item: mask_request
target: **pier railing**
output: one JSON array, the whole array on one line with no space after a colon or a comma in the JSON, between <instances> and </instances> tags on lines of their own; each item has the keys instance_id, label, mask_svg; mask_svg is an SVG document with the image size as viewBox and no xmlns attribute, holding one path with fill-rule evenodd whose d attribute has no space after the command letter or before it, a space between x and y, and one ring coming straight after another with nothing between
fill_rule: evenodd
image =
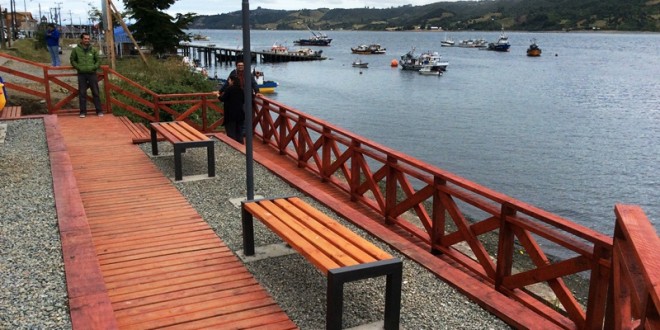
<instances>
[{"instance_id":1,"label":"pier railing","mask_svg":"<svg viewBox=\"0 0 660 330\"><path fill-rule=\"evenodd\" d=\"M615 209L616 217L616 223L614 233L613 260L613 273L611 277L610 285L612 292L608 298L607 313L608 318L605 323L608 329L660 329L660 259L657 254L660 249L660 239L642 210L638 206L630 205L616 205Z\"/></svg>"},{"instance_id":2,"label":"pier railing","mask_svg":"<svg viewBox=\"0 0 660 330\"><path fill-rule=\"evenodd\" d=\"M254 115L255 137L279 151L282 156L317 175L319 179L340 189L353 201L367 206L382 217L380 221L414 245L423 247L434 258L449 259L468 276L477 278L491 287L565 329L659 328L660 300L660 266L655 255L659 249L658 237L649 221L638 207L617 205L614 239L551 213L507 196L383 146L275 101L259 96L255 100ZM166 115L176 120L185 120L204 132L214 132L221 123L222 110L216 98L209 93L159 95L133 82L106 66L100 76L106 110L121 109L147 121L159 121ZM45 99L50 114L72 111L66 107L78 96L72 67L53 68L0 53L1 57L43 70L43 77L4 66L0 67L7 88ZM573 275L587 278L589 292L586 302L575 296L565 280ZM60 88L61 100L52 98L53 88ZM451 283L459 288L462 283ZM516 320L504 320L512 324Z\"/></svg>"},{"instance_id":3,"label":"pier railing","mask_svg":"<svg viewBox=\"0 0 660 330\"><path fill-rule=\"evenodd\" d=\"M383 146L279 103L263 98L258 100L254 116L255 135L303 168L315 173L320 179L344 191L354 201L366 205L382 216L382 222L408 236L411 242L424 246L431 253L452 259L467 270L465 276L476 276L500 292L553 321L561 328L595 329L602 328L605 317L605 303L612 272L612 238L558 216L502 194ZM589 295L586 302L580 302L563 280L569 276L586 276L589 283ZM490 243L493 239L498 243L494 250ZM558 253L564 257L555 258L550 255Z\"/></svg>"}]
</instances>

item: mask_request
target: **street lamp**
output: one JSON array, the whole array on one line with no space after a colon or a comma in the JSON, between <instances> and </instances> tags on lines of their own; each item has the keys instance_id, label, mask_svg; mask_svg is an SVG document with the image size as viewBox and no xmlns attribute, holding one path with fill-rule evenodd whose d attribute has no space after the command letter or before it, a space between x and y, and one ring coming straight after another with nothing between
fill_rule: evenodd
<instances>
[{"instance_id":1,"label":"street lamp","mask_svg":"<svg viewBox=\"0 0 660 330\"><path fill-rule=\"evenodd\" d=\"M250 37L249 10L249 0L242 0L243 59L245 69L243 73L244 88L244 108L245 116L246 138L246 180L247 200L254 200L254 195L253 144L253 129L252 120L253 106L252 88L251 84L252 80ZM250 84L249 89L247 84Z\"/></svg>"}]
</instances>

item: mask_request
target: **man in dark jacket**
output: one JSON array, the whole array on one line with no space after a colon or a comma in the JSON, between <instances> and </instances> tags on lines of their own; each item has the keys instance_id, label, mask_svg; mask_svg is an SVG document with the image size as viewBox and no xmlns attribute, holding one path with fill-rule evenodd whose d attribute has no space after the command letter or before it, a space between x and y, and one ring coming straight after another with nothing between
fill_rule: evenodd
<instances>
[{"instance_id":1,"label":"man in dark jacket","mask_svg":"<svg viewBox=\"0 0 660 330\"><path fill-rule=\"evenodd\" d=\"M80 118L85 118L86 114L87 100L87 88L91 89L92 94L97 116L102 117L103 115L99 94L99 89L98 80L96 72L100 66L100 59L98 51L91 46L91 39L89 33L81 33L81 42L72 50L70 58L70 63L78 71L78 83Z\"/></svg>"},{"instance_id":2,"label":"man in dark jacket","mask_svg":"<svg viewBox=\"0 0 660 330\"><path fill-rule=\"evenodd\" d=\"M245 66L242 60L238 60L236 64L236 68L230 72L229 77L234 76L239 79L241 88L244 88L245 85L243 81L244 77L244 70ZM252 76L251 82L253 94L257 94L259 91L258 85L253 75ZM227 89L229 85L228 86L229 78L220 89L220 93L222 93Z\"/></svg>"}]
</instances>

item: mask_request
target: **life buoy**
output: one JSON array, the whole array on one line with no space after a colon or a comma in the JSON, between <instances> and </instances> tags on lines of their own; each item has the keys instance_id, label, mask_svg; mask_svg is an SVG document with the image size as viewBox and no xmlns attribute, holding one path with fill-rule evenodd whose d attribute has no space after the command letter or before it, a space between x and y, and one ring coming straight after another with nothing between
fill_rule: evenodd
<instances>
[{"instance_id":1,"label":"life buoy","mask_svg":"<svg viewBox=\"0 0 660 330\"><path fill-rule=\"evenodd\" d=\"M6 104L6 98L4 92L4 84L0 83L0 110L1 112L4 108Z\"/></svg>"}]
</instances>

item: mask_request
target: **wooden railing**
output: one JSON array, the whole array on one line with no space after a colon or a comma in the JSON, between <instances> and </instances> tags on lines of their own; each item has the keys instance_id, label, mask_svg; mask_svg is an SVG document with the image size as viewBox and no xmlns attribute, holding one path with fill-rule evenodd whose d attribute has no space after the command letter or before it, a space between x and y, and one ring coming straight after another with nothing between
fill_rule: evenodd
<instances>
[{"instance_id":1,"label":"wooden railing","mask_svg":"<svg viewBox=\"0 0 660 330\"><path fill-rule=\"evenodd\" d=\"M640 207L632 205L615 205L616 221L614 236L613 261L613 272L610 283L612 292L608 299L608 318L606 324L608 329L660 329L660 258L658 254L660 250L660 239Z\"/></svg>"},{"instance_id":2,"label":"wooden railing","mask_svg":"<svg viewBox=\"0 0 660 330\"><path fill-rule=\"evenodd\" d=\"M344 191L355 202L363 203L382 216L383 222L404 231L417 244L422 241L430 253L440 253L451 258L500 292L521 303L564 328L593 329L602 328L605 320L605 305L611 273L612 239L600 233L457 176L349 132L269 99L259 98L254 113L255 135L301 167L315 173L320 179ZM585 271L588 275L589 296L585 307L581 304L562 279L568 275L581 276ZM548 288L554 295L544 297L531 288L540 285ZM498 241L497 249L489 251L485 241L489 235ZM561 259L550 257L547 250L563 255Z\"/></svg>"},{"instance_id":3,"label":"wooden railing","mask_svg":"<svg viewBox=\"0 0 660 330\"><path fill-rule=\"evenodd\" d=\"M657 251L657 236L648 230L650 223L639 209L632 212L626 207L617 206L617 228L614 248L612 238L553 214L507 196L383 146L262 96L256 96L253 119L255 137L279 151L282 156L317 175L319 179L340 189L354 202L364 204L382 217L381 221L398 232L403 232L412 244L422 245L430 253L454 260L467 276L475 276L496 290L555 323L559 328L576 329L624 328L639 324L649 329L658 325L658 262L652 253ZM221 113L222 109L212 93L158 95L108 68L103 66L102 80L106 110L122 109L148 121L159 121L164 113L177 120L184 120L204 132L213 132L221 123L222 119L208 120L209 113ZM76 76L71 68L54 68L30 62L0 53L4 57L43 69L43 76L36 76L2 66L0 70L17 80L4 76L7 89L28 93L45 99L50 113L66 111L65 105L77 97L77 90L65 77ZM580 303L563 279L569 276L585 276L589 282L589 295L586 303ZM51 85L58 86L68 94L57 102L51 98ZM546 288L552 295L542 295L534 287ZM615 292L606 305L610 284ZM493 249L485 240L494 240L498 246ZM645 228L643 236L636 228ZM626 285L616 285L626 279Z\"/></svg>"},{"instance_id":4,"label":"wooden railing","mask_svg":"<svg viewBox=\"0 0 660 330\"><path fill-rule=\"evenodd\" d=\"M209 132L217 131L222 122L222 115L223 111L217 98L211 93L161 94L157 94L133 81L107 66L102 66L97 78L101 84L103 104L105 111L112 113L118 109L122 109L149 122L159 121L163 115L168 115L171 120L185 121L200 131ZM0 56L30 68L24 71L13 69L6 65L0 66L0 74L5 81L5 85L8 89L32 95L44 100L49 114L72 112L77 106L78 91L77 86L77 75L73 67L69 66L55 67L33 62L6 54L0 52ZM41 72L40 76L28 72ZM93 100L88 96L88 102Z\"/></svg>"}]
</instances>

